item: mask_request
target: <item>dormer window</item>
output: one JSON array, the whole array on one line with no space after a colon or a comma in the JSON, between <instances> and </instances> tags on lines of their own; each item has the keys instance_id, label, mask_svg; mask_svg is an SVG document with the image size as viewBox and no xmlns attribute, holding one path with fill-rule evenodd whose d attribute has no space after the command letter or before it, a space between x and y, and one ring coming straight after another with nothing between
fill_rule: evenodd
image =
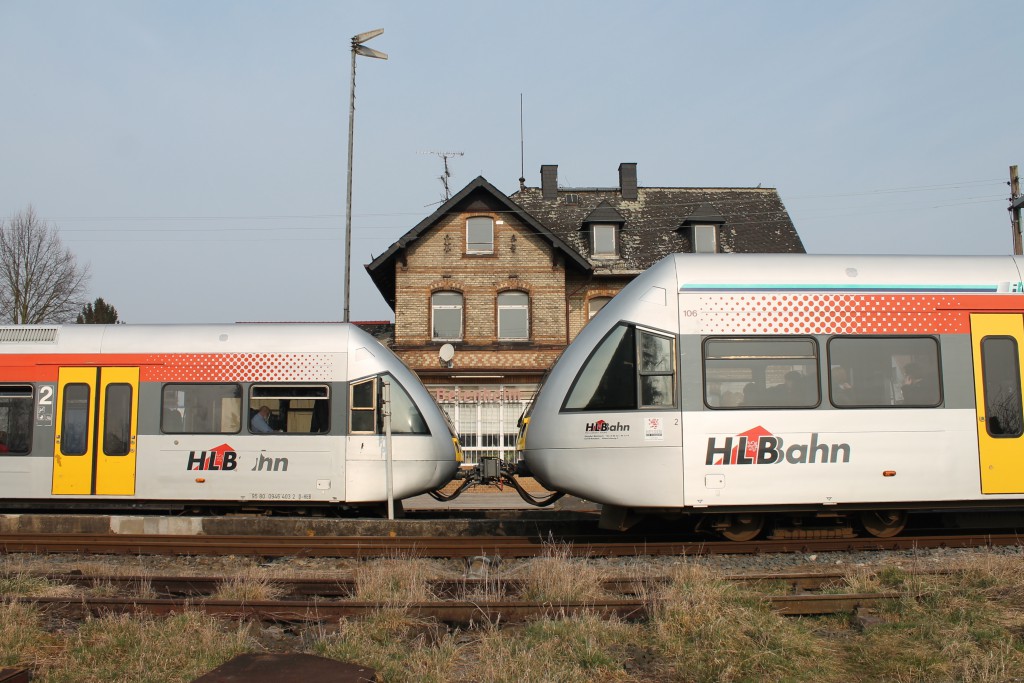
<instances>
[{"instance_id":1,"label":"dormer window","mask_svg":"<svg viewBox=\"0 0 1024 683\"><path fill-rule=\"evenodd\" d=\"M618 258L618 226L615 224L591 224L591 255L596 258Z\"/></svg>"},{"instance_id":2,"label":"dormer window","mask_svg":"<svg viewBox=\"0 0 1024 683\"><path fill-rule=\"evenodd\" d=\"M626 222L624 217L612 206L607 201L603 201L583 220L580 230L589 233L590 251L590 257L596 259L620 259L620 248L619 239L620 231Z\"/></svg>"},{"instance_id":3,"label":"dormer window","mask_svg":"<svg viewBox=\"0 0 1024 683\"><path fill-rule=\"evenodd\" d=\"M466 254L494 254L494 220L486 216L475 216L467 219L466 226Z\"/></svg>"},{"instance_id":4,"label":"dormer window","mask_svg":"<svg viewBox=\"0 0 1024 683\"><path fill-rule=\"evenodd\" d=\"M720 252L719 243L719 228L725 224L725 218L721 216L712 204L704 202L691 214L684 218L677 230L690 239L692 253L716 253Z\"/></svg>"}]
</instances>

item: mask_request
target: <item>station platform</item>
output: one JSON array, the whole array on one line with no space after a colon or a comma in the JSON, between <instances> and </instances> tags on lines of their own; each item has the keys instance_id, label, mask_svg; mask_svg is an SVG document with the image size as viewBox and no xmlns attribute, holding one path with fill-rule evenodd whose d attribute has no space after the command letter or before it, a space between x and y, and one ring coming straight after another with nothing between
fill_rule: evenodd
<instances>
[{"instance_id":1,"label":"station platform","mask_svg":"<svg viewBox=\"0 0 1024 683\"><path fill-rule=\"evenodd\" d=\"M600 506L567 495L549 507L539 508L526 503L514 489L481 486L467 490L454 500L443 502L426 495L406 499L396 506L396 519L387 519L386 506L380 505L329 516L314 513L306 516L232 512L210 516L121 513L0 512L0 534L51 534L200 535L242 536L255 535L304 536L460 536L573 534L593 532L600 514ZM541 489L532 495L542 496L546 493Z\"/></svg>"}]
</instances>

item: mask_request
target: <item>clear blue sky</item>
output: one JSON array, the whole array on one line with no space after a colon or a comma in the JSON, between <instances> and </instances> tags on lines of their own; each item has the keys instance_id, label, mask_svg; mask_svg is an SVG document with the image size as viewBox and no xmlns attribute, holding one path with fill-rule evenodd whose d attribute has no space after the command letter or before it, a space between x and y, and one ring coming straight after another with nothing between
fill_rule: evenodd
<instances>
[{"instance_id":1,"label":"clear blue sky","mask_svg":"<svg viewBox=\"0 0 1024 683\"><path fill-rule=\"evenodd\" d=\"M525 177L537 187L540 164L557 164L562 185L615 187L619 162L636 162L641 186L776 186L810 253L1010 253L1008 166L1024 163L1021 7L1016 1L797 2L413 1L0 0L0 217L7 218L31 204L93 271L89 295L105 297L129 323L342 319L345 193L351 36L380 27L386 32L367 45L390 54L390 61L358 60L353 213L352 319L391 319L391 312L364 272L364 265L436 208L442 197L440 150L465 153L451 161L453 191L481 174L505 193L516 190L520 173L520 94L524 101Z\"/></svg>"}]
</instances>

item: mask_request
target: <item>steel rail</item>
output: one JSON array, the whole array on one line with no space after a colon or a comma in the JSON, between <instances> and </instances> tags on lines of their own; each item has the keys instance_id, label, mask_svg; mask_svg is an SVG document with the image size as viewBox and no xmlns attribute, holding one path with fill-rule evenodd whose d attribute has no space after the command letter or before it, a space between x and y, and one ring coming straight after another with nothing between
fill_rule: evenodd
<instances>
[{"instance_id":1,"label":"steel rail","mask_svg":"<svg viewBox=\"0 0 1024 683\"><path fill-rule=\"evenodd\" d=\"M393 604L361 601L329 602L320 600L276 601L196 600L173 598L93 598L11 597L4 600L55 610L73 618L111 614L135 614L166 615L191 610L198 610L214 616L282 623L303 623L335 621L344 618L363 618L388 607L401 608L415 618L429 618L446 623L463 625L473 623L517 623L538 618L569 618L585 614L597 614L605 618L615 617L632 621L648 619L659 601L634 599L544 603L508 599L472 601L398 602ZM764 600L780 613L788 616L833 614L877 605L901 597L898 593L858 593L845 594L765 596Z\"/></svg>"},{"instance_id":2,"label":"steel rail","mask_svg":"<svg viewBox=\"0 0 1024 683\"><path fill-rule=\"evenodd\" d=\"M148 590L160 596L211 596L230 579L225 577L206 576L114 575L72 573L40 573L33 575L54 583L82 587L107 586L122 590ZM521 595L531 583L524 579L492 578L427 579L426 587L435 596L448 598L470 594L487 593L499 595ZM279 588L290 598L350 598L358 593L358 582L352 578L304 578L267 576L265 581ZM718 577L721 581L752 583L781 583L794 592L819 590L823 587L839 585L845 578L845 574L802 572L798 573L771 573L731 574ZM606 579L601 581L601 588L609 594L635 596L649 589L668 585L672 580L666 576Z\"/></svg>"},{"instance_id":3,"label":"steel rail","mask_svg":"<svg viewBox=\"0 0 1024 683\"><path fill-rule=\"evenodd\" d=\"M796 540L760 540L748 542L714 542L630 536L579 536L557 539L554 543L533 536L417 537L367 536L363 537L303 537L227 535L221 536L195 535L0 533L0 552L85 553L98 554L173 555L234 555L268 557L430 557L463 558L485 555L513 558L543 555L554 545L558 552L578 557L596 557L676 555L792 553L1012 546L1021 545L1024 539L1016 534L957 534L937 536L904 536L888 539L862 538Z\"/></svg>"}]
</instances>

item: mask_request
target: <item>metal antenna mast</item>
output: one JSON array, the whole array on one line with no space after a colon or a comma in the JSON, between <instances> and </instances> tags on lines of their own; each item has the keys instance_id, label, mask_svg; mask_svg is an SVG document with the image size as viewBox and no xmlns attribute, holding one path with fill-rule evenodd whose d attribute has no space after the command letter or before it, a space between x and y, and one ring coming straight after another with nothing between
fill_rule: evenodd
<instances>
[{"instance_id":1,"label":"metal antenna mast","mask_svg":"<svg viewBox=\"0 0 1024 683\"><path fill-rule=\"evenodd\" d=\"M454 157L461 157L465 154L460 151L432 151L424 151L419 153L426 154L430 154L438 156L442 158L444 167L444 173L438 178L441 180L444 190L444 201L448 201L451 196L449 184L448 180L451 174L449 168L448 159Z\"/></svg>"}]
</instances>

